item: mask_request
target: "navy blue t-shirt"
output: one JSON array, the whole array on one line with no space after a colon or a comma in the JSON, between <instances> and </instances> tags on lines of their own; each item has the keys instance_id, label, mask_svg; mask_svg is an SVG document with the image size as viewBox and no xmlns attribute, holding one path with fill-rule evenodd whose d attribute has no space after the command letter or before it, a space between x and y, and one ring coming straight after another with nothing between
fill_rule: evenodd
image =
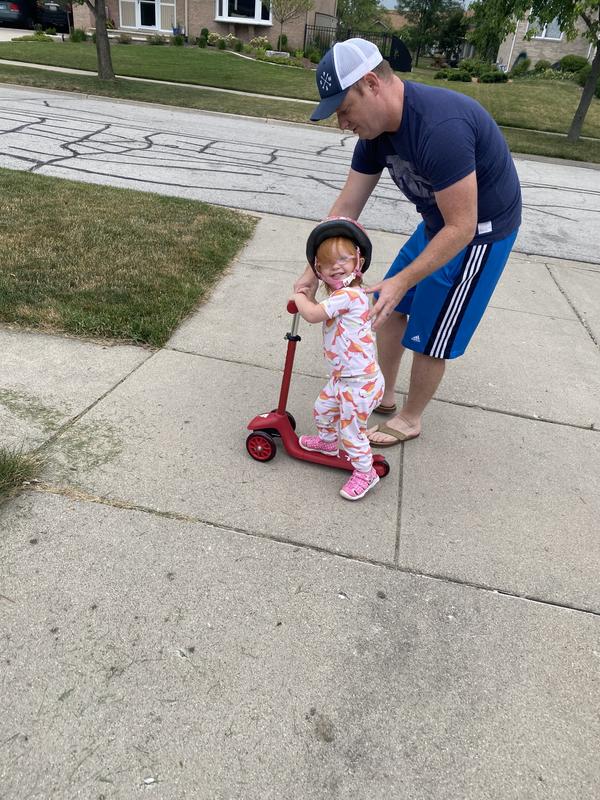
<instances>
[{"instance_id":1,"label":"navy blue t-shirt","mask_svg":"<svg viewBox=\"0 0 600 800\"><path fill-rule=\"evenodd\" d=\"M478 189L478 227L474 242L481 244L500 240L517 229L521 221L521 194L519 181L509 149L495 121L481 105L471 98L451 90L404 81L404 104L400 128L394 133L385 133L371 140L359 140L354 149L352 168L357 172L375 174L387 167L392 178L400 190L414 205L425 221L427 234L430 239L444 226L444 220L437 206L433 192L442 190L462 179L475 170Z\"/></svg>"}]
</instances>

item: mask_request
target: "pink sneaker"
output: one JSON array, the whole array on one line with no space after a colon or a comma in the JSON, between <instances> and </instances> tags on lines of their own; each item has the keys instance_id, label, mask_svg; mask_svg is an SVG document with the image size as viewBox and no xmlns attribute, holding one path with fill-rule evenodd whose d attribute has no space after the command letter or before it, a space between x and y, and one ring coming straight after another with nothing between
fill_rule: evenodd
<instances>
[{"instance_id":1,"label":"pink sneaker","mask_svg":"<svg viewBox=\"0 0 600 800\"><path fill-rule=\"evenodd\" d=\"M330 442L321 439L321 437L317 435L302 435L299 439L300 446L305 450L333 456L337 456L339 451L337 440Z\"/></svg>"},{"instance_id":2,"label":"pink sneaker","mask_svg":"<svg viewBox=\"0 0 600 800\"><path fill-rule=\"evenodd\" d=\"M341 496L352 501L360 499L374 486L379 482L379 476L373 467L368 473L360 472L355 469L349 479L340 491Z\"/></svg>"}]
</instances>

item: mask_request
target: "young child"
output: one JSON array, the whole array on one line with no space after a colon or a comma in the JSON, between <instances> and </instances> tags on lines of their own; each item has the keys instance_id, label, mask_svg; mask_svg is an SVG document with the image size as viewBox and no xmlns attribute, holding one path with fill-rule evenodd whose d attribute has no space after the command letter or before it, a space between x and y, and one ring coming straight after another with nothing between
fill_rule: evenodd
<instances>
[{"instance_id":1,"label":"young child","mask_svg":"<svg viewBox=\"0 0 600 800\"><path fill-rule=\"evenodd\" d=\"M337 456L340 441L354 468L351 476L340 491L341 496L352 501L360 499L380 480L374 468L371 448L366 433L367 420L383 396L384 380L376 359L375 342L368 316L370 308L367 294L361 289L362 275L370 260L370 243L362 227L352 220L336 217L337 224L328 226L329 220L316 227L307 246L307 255L316 275L324 284L328 297L319 304L306 289L292 295L299 312L308 323L323 322L323 346L330 377L316 401L313 413L319 435L302 435L298 441L303 449ZM361 243L366 254L361 254Z\"/></svg>"}]
</instances>

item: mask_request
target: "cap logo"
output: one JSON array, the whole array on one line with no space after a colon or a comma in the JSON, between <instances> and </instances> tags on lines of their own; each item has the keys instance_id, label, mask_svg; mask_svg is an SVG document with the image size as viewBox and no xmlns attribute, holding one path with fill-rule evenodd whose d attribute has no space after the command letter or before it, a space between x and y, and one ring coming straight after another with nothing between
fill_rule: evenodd
<instances>
[{"instance_id":1,"label":"cap logo","mask_svg":"<svg viewBox=\"0 0 600 800\"><path fill-rule=\"evenodd\" d=\"M320 75L319 81L319 87L322 92L327 92L330 90L332 83L332 77L329 73L325 72Z\"/></svg>"}]
</instances>

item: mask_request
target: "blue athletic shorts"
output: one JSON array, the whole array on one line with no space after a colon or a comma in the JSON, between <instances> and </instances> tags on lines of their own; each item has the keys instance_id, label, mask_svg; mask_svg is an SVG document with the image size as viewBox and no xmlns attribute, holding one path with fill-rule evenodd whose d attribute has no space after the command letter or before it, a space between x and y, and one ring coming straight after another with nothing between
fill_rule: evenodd
<instances>
[{"instance_id":1,"label":"blue athletic shorts","mask_svg":"<svg viewBox=\"0 0 600 800\"><path fill-rule=\"evenodd\" d=\"M450 261L410 289L394 310L407 315L409 319L402 344L408 349L438 358L453 359L463 354L482 317L505 265L517 235L517 230L502 240L486 244L467 246ZM423 251L428 243L425 233L425 226L422 222L400 251L384 278L392 277L405 268Z\"/></svg>"}]
</instances>

